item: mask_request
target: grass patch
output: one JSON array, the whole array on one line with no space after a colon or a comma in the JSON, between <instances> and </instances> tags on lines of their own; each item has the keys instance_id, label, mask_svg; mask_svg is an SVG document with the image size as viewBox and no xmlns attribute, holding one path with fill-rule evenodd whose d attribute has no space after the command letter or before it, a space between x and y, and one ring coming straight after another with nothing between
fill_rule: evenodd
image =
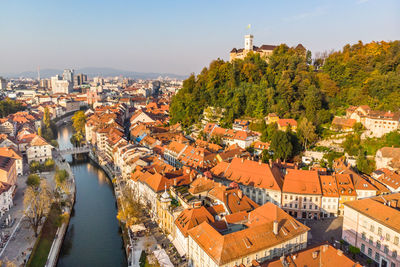
<instances>
[{"instance_id":1,"label":"grass patch","mask_svg":"<svg viewBox=\"0 0 400 267\"><path fill-rule=\"evenodd\" d=\"M159 267L161 266L157 263L155 264L151 264L148 262L147 253L144 251L142 251L139 261L139 266L142 267Z\"/></svg>"},{"instance_id":2,"label":"grass patch","mask_svg":"<svg viewBox=\"0 0 400 267\"><path fill-rule=\"evenodd\" d=\"M400 133L398 132L392 132L387 134L380 138L365 138L367 139L361 141L361 144L364 149L367 153L367 155L375 155L377 150L378 150L383 147L400 147Z\"/></svg>"},{"instance_id":3,"label":"grass patch","mask_svg":"<svg viewBox=\"0 0 400 267\"><path fill-rule=\"evenodd\" d=\"M58 206L52 205L48 216L44 224L41 232L36 242L29 260L26 266L35 267L41 267L45 265L47 260L48 255L51 247L58 228L59 221L59 217L61 212Z\"/></svg>"}]
</instances>

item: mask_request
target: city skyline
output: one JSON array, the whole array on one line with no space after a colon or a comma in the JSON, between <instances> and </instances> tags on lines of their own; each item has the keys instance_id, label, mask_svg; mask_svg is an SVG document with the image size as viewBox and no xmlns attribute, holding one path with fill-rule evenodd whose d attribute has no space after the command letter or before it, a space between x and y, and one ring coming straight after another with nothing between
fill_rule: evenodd
<instances>
[{"instance_id":1,"label":"city skyline","mask_svg":"<svg viewBox=\"0 0 400 267\"><path fill-rule=\"evenodd\" d=\"M5 42L0 42L0 56L5 64L0 64L0 73L14 73L37 70L38 65L42 69L84 68L94 66L115 68L130 71L172 73L180 75L187 75L193 72L197 73L212 60L218 58L229 60L229 51L234 47L239 48L243 47L243 36L250 31L254 36L254 45L268 44L277 45L283 43L294 46L300 43L313 52L338 50L348 43L395 40L400 38L400 29L395 26L400 24L399 11L400 4L395 1L355 0L357 1L312 1L305 3L267 3L255 1L247 5L237 2L226 1L212 2L171 2L153 1L149 3L126 3L122 1L87 1L83 3L71 0L68 5L58 2L54 4L47 1L24 1L14 2L8 1L2 4L3 15L0 19L0 34ZM251 30L247 29L247 24L251 24Z\"/></svg>"}]
</instances>

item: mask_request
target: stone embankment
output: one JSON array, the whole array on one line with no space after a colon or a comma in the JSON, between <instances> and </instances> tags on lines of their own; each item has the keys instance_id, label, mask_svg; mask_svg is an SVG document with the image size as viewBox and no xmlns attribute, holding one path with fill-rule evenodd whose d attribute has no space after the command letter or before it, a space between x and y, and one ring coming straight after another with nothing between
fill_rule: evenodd
<instances>
[{"instance_id":1,"label":"stone embankment","mask_svg":"<svg viewBox=\"0 0 400 267\"><path fill-rule=\"evenodd\" d=\"M69 224L70 216L68 218L58 229L50 250L47 261L45 267L53 267L57 265L58 258L67 229ZM72 211L75 201L76 187L75 182L75 178L73 174L69 163L65 161L63 163L61 155L57 152L55 159L56 163L61 169L65 169L69 174L70 179L69 180L70 189L71 203L70 207L66 208L64 212L71 215Z\"/></svg>"}]
</instances>

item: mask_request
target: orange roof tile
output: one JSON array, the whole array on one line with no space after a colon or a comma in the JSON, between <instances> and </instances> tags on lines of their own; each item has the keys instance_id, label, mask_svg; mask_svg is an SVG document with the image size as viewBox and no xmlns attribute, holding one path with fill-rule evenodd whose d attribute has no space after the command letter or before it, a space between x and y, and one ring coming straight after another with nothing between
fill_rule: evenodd
<instances>
[{"instance_id":1,"label":"orange roof tile","mask_svg":"<svg viewBox=\"0 0 400 267\"><path fill-rule=\"evenodd\" d=\"M287 169L287 173L284 179L283 189L282 191L286 193L305 194L322 195L321 187L318 172L314 171L301 170L293 169Z\"/></svg>"}]
</instances>

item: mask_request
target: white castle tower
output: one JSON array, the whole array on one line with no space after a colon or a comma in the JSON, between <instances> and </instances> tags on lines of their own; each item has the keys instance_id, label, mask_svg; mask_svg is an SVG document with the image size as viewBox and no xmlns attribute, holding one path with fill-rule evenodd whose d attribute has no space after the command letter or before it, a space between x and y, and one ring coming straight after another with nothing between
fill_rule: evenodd
<instances>
[{"instance_id":1,"label":"white castle tower","mask_svg":"<svg viewBox=\"0 0 400 267\"><path fill-rule=\"evenodd\" d=\"M247 35L245 35L245 44L244 49L248 51L252 51L253 49L253 35L249 34Z\"/></svg>"}]
</instances>

